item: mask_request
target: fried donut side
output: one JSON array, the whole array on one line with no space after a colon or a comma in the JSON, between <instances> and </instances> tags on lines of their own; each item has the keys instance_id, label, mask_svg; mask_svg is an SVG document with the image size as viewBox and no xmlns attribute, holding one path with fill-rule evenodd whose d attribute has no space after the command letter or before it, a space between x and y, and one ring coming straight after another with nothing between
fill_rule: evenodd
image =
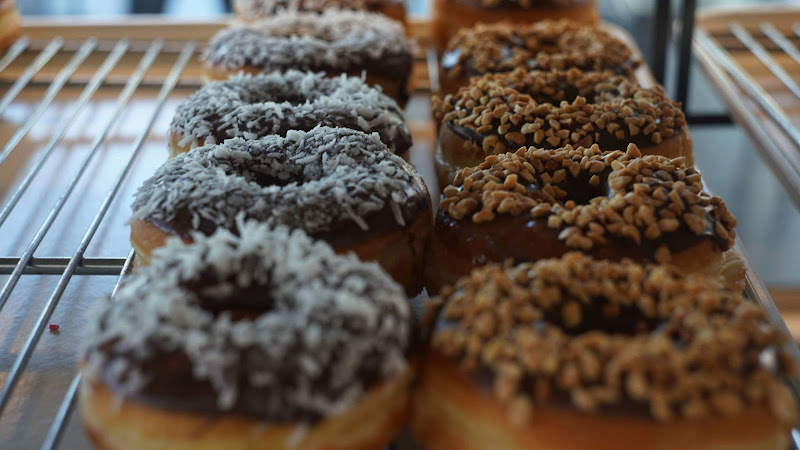
<instances>
[{"instance_id":1,"label":"fried donut side","mask_svg":"<svg viewBox=\"0 0 800 450\"><path fill-rule=\"evenodd\" d=\"M78 398L81 417L92 439L99 448L248 448L371 449L386 445L398 434L408 418L410 380L415 371L413 317L403 289L374 263L364 263L351 255L336 255L331 248L297 230L239 221L235 233L222 229L208 237L198 233L190 245L174 239L157 252L150 266L141 267L125 282L113 300L103 306L89 335L82 363L84 372Z\"/></svg>"},{"instance_id":2,"label":"fried donut side","mask_svg":"<svg viewBox=\"0 0 800 450\"><path fill-rule=\"evenodd\" d=\"M636 144L643 154L655 154L672 158L683 156L689 166L693 164L693 147L685 117L678 104L668 98L661 87L643 88L625 77L606 72L583 72L577 69L545 71L517 69L509 73L488 74L471 80L469 85L461 88L456 95L433 96L434 117L440 122L438 147L434 158L440 187L452 183L456 169L480 164L485 156L513 151L521 147L558 148L566 145L579 146L598 144L603 151L624 148L630 143Z\"/></svg>"},{"instance_id":3,"label":"fried donut side","mask_svg":"<svg viewBox=\"0 0 800 450\"><path fill-rule=\"evenodd\" d=\"M402 24L380 14L359 11L337 10L326 10L321 13L288 11L245 25L235 25L223 30L212 38L204 55L206 74L211 80L222 80L239 73L264 73L283 72L291 69L304 71L323 72L332 77L341 75L360 76L365 73L368 80L402 105L408 100L413 62L412 45L404 33Z\"/></svg>"},{"instance_id":4,"label":"fried donut side","mask_svg":"<svg viewBox=\"0 0 800 450\"><path fill-rule=\"evenodd\" d=\"M594 24L598 21L598 14L595 0L479 0L433 0L433 28L435 43L440 49L444 49L449 40L457 34L460 30L472 27L479 23L491 23L505 21L522 24L528 24L549 19L567 19L581 23Z\"/></svg>"},{"instance_id":5,"label":"fried donut side","mask_svg":"<svg viewBox=\"0 0 800 450\"><path fill-rule=\"evenodd\" d=\"M520 67L539 70L565 70L576 68L585 71L606 71L634 79L634 70L643 63L634 57L632 51L627 44L600 27L562 19L520 24L515 24L507 21L496 23L480 24L468 29L463 29L450 40L442 56L440 76L441 95L455 94L460 87L468 85L471 77L491 73L509 72Z\"/></svg>"},{"instance_id":6,"label":"fried donut side","mask_svg":"<svg viewBox=\"0 0 800 450\"><path fill-rule=\"evenodd\" d=\"M519 262L558 257L571 250L581 251L598 258L617 260L629 258L639 262L656 262L673 264L685 273L700 273L724 277L731 287L742 286L744 271L740 258L730 254L735 238L736 220L719 197L714 197L703 192L701 175L693 167L684 165L682 158L670 159L662 156L644 155L632 144L626 151L603 152L595 145L588 148L570 146L555 150L523 148L514 153L488 156L480 166L459 170L453 185L447 186L436 219L428 255L425 286L433 293L483 264L504 261L509 258Z\"/></svg>"},{"instance_id":7,"label":"fried donut side","mask_svg":"<svg viewBox=\"0 0 800 450\"><path fill-rule=\"evenodd\" d=\"M504 267L494 264L482 267L442 291L441 308L422 367L420 386L415 391L411 425L415 438L428 449L616 449L621 447L651 450L668 448L729 450L784 449L798 413L794 397L784 382L794 373L794 364L783 346L789 340L777 327L770 325L760 307L735 292L724 290L716 280L695 275L683 276L669 266L635 264L628 260L617 263L596 260L579 253L569 253L560 258Z\"/></svg>"},{"instance_id":8,"label":"fried donut side","mask_svg":"<svg viewBox=\"0 0 800 450\"><path fill-rule=\"evenodd\" d=\"M377 261L413 296L421 290L424 256L433 221L430 194L417 171L385 146L377 135L341 128L319 127L307 132L290 130L285 137L270 135L258 140L230 139L223 144L200 147L167 161L135 194L131 224L131 239L140 264L146 264L153 249L162 246L169 235L191 240L194 230L210 235L219 228L233 229L238 214L271 225L283 225L304 230L314 238L324 240L338 252L354 251L365 260Z\"/></svg>"},{"instance_id":9,"label":"fried donut side","mask_svg":"<svg viewBox=\"0 0 800 450\"><path fill-rule=\"evenodd\" d=\"M407 22L406 6L404 0L234 0L232 7L238 19L247 22L251 22L267 18L284 11L310 11L320 13L327 9L343 9L379 13L399 22L406 26Z\"/></svg>"},{"instance_id":10,"label":"fried donut side","mask_svg":"<svg viewBox=\"0 0 800 450\"><path fill-rule=\"evenodd\" d=\"M270 135L285 135L288 130L308 131L320 125L353 129L369 133L376 132L390 149L406 159L412 142L410 131L405 123L403 112L396 102L376 89L367 85L359 78L342 76L333 78L317 73L290 70L284 73L252 76L238 76L223 82L210 83L183 101L178 107L170 127L170 151L172 156L202 145L221 144L227 139L239 137L250 140Z\"/></svg>"}]
</instances>

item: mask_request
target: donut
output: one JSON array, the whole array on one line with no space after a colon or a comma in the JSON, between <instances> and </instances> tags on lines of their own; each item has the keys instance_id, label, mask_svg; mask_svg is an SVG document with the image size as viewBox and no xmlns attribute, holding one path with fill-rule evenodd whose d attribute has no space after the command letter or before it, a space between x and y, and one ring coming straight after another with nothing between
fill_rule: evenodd
<instances>
[{"instance_id":1,"label":"donut","mask_svg":"<svg viewBox=\"0 0 800 450\"><path fill-rule=\"evenodd\" d=\"M230 139L223 144L200 147L169 160L135 192L131 222L131 242L136 252L138 264L149 264L153 249L163 246L168 237L178 236L189 242L197 232L209 235L220 228L233 229L238 215L273 226L282 225L303 230L314 238L324 240L340 253L352 251L365 261L376 261L412 295L421 291L424 255L433 222L430 196L422 179L413 167L389 151L377 135L341 128L318 127L308 132L292 130L285 137L271 135L258 140Z\"/></svg>"},{"instance_id":2,"label":"donut","mask_svg":"<svg viewBox=\"0 0 800 450\"><path fill-rule=\"evenodd\" d=\"M430 244L426 274L426 287L433 292L467 274L477 266L511 258L519 263L560 256L569 251L582 251L597 258L615 260L629 258L639 262L671 263L685 273L698 273L723 277L731 287L743 287L744 265L733 249L736 221L721 198L703 192L701 175L693 166L685 166L681 158L672 159L654 155L644 155L632 144L624 151L601 151L598 146L554 149L521 148L517 152L488 156L480 166L459 170L453 184L445 188Z\"/></svg>"},{"instance_id":3,"label":"donut","mask_svg":"<svg viewBox=\"0 0 800 450\"><path fill-rule=\"evenodd\" d=\"M148 267L142 267L127 280L110 303L106 303L88 332L78 403L84 424L96 446L106 449L158 448L181 449L237 448L376 449L388 444L406 423L409 406L409 382L414 370L412 311L402 288L374 263L363 263L352 255L336 255L327 244L312 240L299 230L271 229L262 224L240 222L236 234L222 229L207 237L197 233L189 246L173 238Z\"/></svg>"},{"instance_id":4,"label":"donut","mask_svg":"<svg viewBox=\"0 0 800 450\"><path fill-rule=\"evenodd\" d=\"M527 24L548 19L558 19L562 18L588 24L596 24L598 16L594 0L433 0L433 11L434 39L440 50L444 48L448 41L462 29L470 28L479 23L489 23L505 21L510 21L514 23Z\"/></svg>"},{"instance_id":5,"label":"donut","mask_svg":"<svg viewBox=\"0 0 800 450\"><path fill-rule=\"evenodd\" d=\"M583 72L577 69L547 71L527 71L521 68L508 73L488 74L473 79L455 95L433 96L434 117L440 122L439 139L435 162L439 186L448 186L459 168L479 165L487 155L514 151L524 145L553 149L566 145L586 146L597 143L603 150L616 150L634 142L644 154L659 154L670 158L685 157L688 165L693 165L693 149L687 123L679 103L669 100L661 87L646 89L624 77L605 72Z\"/></svg>"},{"instance_id":6,"label":"donut","mask_svg":"<svg viewBox=\"0 0 800 450\"><path fill-rule=\"evenodd\" d=\"M341 76L327 79L323 74L290 70L283 74L276 73L254 76L236 76L227 81L210 83L182 102L178 107L170 127L170 151L173 156L199 146L220 143L229 138L238 137L255 139L272 134L285 135L288 130L310 130L319 125L349 128L366 132L377 132L384 143L393 151L407 158L412 139L402 111L395 102L375 88L365 85L360 78Z\"/></svg>"},{"instance_id":7,"label":"donut","mask_svg":"<svg viewBox=\"0 0 800 450\"><path fill-rule=\"evenodd\" d=\"M585 71L607 71L634 79L634 71L642 62L634 57L628 45L605 30L599 27L563 19L521 24L515 24L507 21L488 24L479 24L472 28L460 30L449 42L441 58L440 87L444 94L455 94L460 87L467 85L471 77L491 73L509 72L519 67L541 70L564 70L575 68Z\"/></svg>"},{"instance_id":8,"label":"donut","mask_svg":"<svg viewBox=\"0 0 800 450\"><path fill-rule=\"evenodd\" d=\"M3 50L7 48L20 36L21 30L21 16L17 8L15 0L0 0L0 50Z\"/></svg>"},{"instance_id":9,"label":"donut","mask_svg":"<svg viewBox=\"0 0 800 450\"><path fill-rule=\"evenodd\" d=\"M327 9L342 9L364 11L382 14L405 25L407 21L405 4L403 0L233 0L233 8L238 19L246 22L250 22L270 17L283 11L305 11L322 12Z\"/></svg>"},{"instance_id":10,"label":"donut","mask_svg":"<svg viewBox=\"0 0 800 450\"><path fill-rule=\"evenodd\" d=\"M798 415L794 397L784 382L796 369L784 345L788 340L777 326L769 324L762 309L735 292L722 289L715 280L697 275L683 276L668 266L595 260L580 253L568 253L561 258L504 267L495 263L478 269L442 291L442 308L432 333L430 347L420 363L420 381L413 398L412 431L426 449L585 449L782 450L788 448L791 429Z\"/></svg>"},{"instance_id":11,"label":"donut","mask_svg":"<svg viewBox=\"0 0 800 450\"><path fill-rule=\"evenodd\" d=\"M358 76L366 75L366 83L381 87L384 92L402 104L408 99L413 60L411 43L405 36L402 24L379 14L360 11L336 10L326 10L321 13L307 12L286 12L246 25L236 25L223 30L213 37L204 55L206 76L212 80L223 80L238 72L253 73L265 73L278 72L294 69L305 71L324 72L331 76L343 74Z\"/></svg>"}]
</instances>

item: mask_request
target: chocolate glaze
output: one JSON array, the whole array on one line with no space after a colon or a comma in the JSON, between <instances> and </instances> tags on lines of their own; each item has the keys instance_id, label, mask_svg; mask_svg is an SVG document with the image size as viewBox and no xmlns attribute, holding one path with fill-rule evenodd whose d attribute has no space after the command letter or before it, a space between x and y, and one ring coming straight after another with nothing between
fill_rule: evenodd
<instances>
[{"instance_id":1,"label":"chocolate glaze","mask_svg":"<svg viewBox=\"0 0 800 450\"><path fill-rule=\"evenodd\" d=\"M455 48L444 52L441 61L442 70L446 73L448 73L457 67L462 54L462 48ZM605 69L617 75L629 76L632 72L640 63L633 59L629 59L623 65ZM503 48L502 53L499 57L500 61L510 59L514 47L525 47L525 43L520 40L518 36L512 36L508 44ZM459 77L467 80L474 76L480 76L486 73L476 69L469 58L468 58ZM528 59L526 68L530 70L549 70L549 67L539 67L535 58L537 54L533 54L532 58ZM571 66L583 71L596 70L591 64ZM496 64L500 66L503 64Z\"/></svg>"},{"instance_id":2,"label":"chocolate glaze","mask_svg":"<svg viewBox=\"0 0 800 450\"><path fill-rule=\"evenodd\" d=\"M518 0L501 0L490 6L486 4L486 0L449 0L455 3L477 8L490 9L509 9L524 10L535 9L538 7L546 7L550 8L559 7L574 7L587 4L589 0L532 0L530 7L523 7Z\"/></svg>"},{"instance_id":3,"label":"chocolate glaze","mask_svg":"<svg viewBox=\"0 0 800 450\"><path fill-rule=\"evenodd\" d=\"M547 258L560 256L575 249L567 246L558 236L561 230L548 227L546 218L536 219L527 214L516 216L502 215L489 222L476 223L468 218L458 221L442 210L437 213L433 236L452 253L458 255L459 259L470 261L473 268L492 262L502 262L511 257L516 262L527 262ZM597 244L587 253L598 259L618 260L628 258L643 262L653 261L656 249L661 243L666 243L672 252L678 252L708 240L714 243L715 248L724 249L724 242L714 235L708 219L706 229L700 236L693 234L683 223L677 231L665 234L657 240L642 239L641 246L630 240L607 235L608 243L604 245Z\"/></svg>"},{"instance_id":4,"label":"chocolate glaze","mask_svg":"<svg viewBox=\"0 0 800 450\"><path fill-rule=\"evenodd\" d=\"M362 230L351 220L338 220L333 222L328 230L310 235L316 239L322 240L337 248L356 245L382 235L405 229L418 216L431 209L431 199L421 179L417 178L407 190L411 195L408 201L401 205L400 210L406 225L402 225L398 223L390 205L386 204L381 210L371 212L361 218L369 225L369 230ZM175 219L168 221L152 218L147 220L162 231L186 239L191 239L191 231L198 231L208 236L212 234L218 229L217 225L210 221L201 219L199 226L195 228L192 223L191 214L185 210L177 212ZM257 181L263 186L288 184L294 180L275 180L263 178Z\"/></svg>"},{"instance_id":5,"label":"chocolate glaze","mask_svg":"<svg viewBox=\"0 0 800 450\"><path fill-rule=\"evenodd\" d=\"M450 121L442 124L464 139L476 143L480 149L485 138L491 135L497 136L507 149L515 150L523 146L550 149L564 147L560 143L555 146L544 140L538 143L534 142L534 134L525 135L525 144L519 145L508 141L505 136L492 132L485 134L476 133L474 128L466 127L457 125ZM623 141L617 138L605 129L601 130L596 129L593 133L588 135L580 142L574 146L597 144L602 150L619 150L629 143L633 143L641 149L645 149L652 145L650 137L640 133L634 137L627 136ZM571 103L578 94L577 91L570 89L564 99ZM541 103L550 103L557 104L560 100L555 102L544 98L534 99ZM613 121L617 123L622 127L628 128L621 117ZM587 96L587 102L591 103L593 100Z\"/></svg>"}]
</instances>

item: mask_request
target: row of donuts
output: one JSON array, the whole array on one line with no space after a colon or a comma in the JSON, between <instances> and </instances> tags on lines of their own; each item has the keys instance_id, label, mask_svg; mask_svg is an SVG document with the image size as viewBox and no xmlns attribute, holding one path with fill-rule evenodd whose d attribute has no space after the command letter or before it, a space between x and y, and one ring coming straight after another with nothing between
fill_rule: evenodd
<instances>
[{"instance_id":1,"label":"row of donuts","mask_svg":"<svg viewBox=\"0 0 800 450\"><path fill-rule=\"evenodd\" d=\"M428 448L618 448L619 441L631 448L715 448L784 448L796 411L783 379L794 368L780 347L785 338L756 307L711 277L681 274L673 265L638 265L629 259L677 263L686 236L702 236L710 249L732 241L735 221L719 199L703 193L699 174L681 159L645 155L635 146L609 151L596 146L542 148L535 143L492 149L479 165L458 170L444 193L426 266L428 284L442 306L428 342L429 321L416 328L406 297L419 290L421 259L431 224L430 199L418 174L389 148L401 153L406 128L398 105L357 79L291 71L211 83L181 105L170 131L174 157L140 188L134 203L132 242L148 265L126 281L112 305L102 312L87 348L80 400L84 423L98 446L108 448L170 447L381 448L397 435L410 414L415 437ZM406 287L406 293L379 268L336 253L349 251L376 261ZM467 102L490 104L497 96L478 95L453 108L477 108ZM516 71L514 76L538 80L561 72ZM578 98L571 101L576 117L593 113ZM391 270L391 264L411 258L416 268ZM490 262L508 259L540 261L502 266ZM521 114L494 127L537 119ZM598 258L625 259L621 262L601 261L569 250L580 250ZM162 249L150 252L146 244L154 239ZM152 226L148 232L136 233L141 224ZM704 260L695 253L685 263Z\"/></svg>"},{"instance_id":2,"label":"row of donuts","mask_svg":"<svg viewBox=\"0 0 800 450\"><path fill-rule=\"evenodd\" d=\"M412 425L415 437L429 448L535 448L539 449L694 448L780 449L786 446L797 406L785 383L795 370L790 359L774 365L773 352L787 341L784 335L753 354L743 348L727 353L724 335L739 335L745 341L758 338L733 317L748 308L765 324L763 312L741 297L745 267L734 248L736 220L720 198L704 193L700 174L693 166L693 146L680 105L670 100L659 86L640 87L634 73L639 64L628 47L602 28L565 21L517 25L503 22L461 29L449 43L442 58L441 93L432 99L439 131L435 167L443 193L426 262L425 285L441 305L421 368L420 383L415 392ZM742 395L763 369L775 388L768 401ZM750 364L728 363L748 353L759 357Z\"/></svg>"},{"instance_id":3,"label":"row of donuts","mask_svg":"<svg viewBox=\"0 0 800 450\"><path fill-rule=\"evenodd\" d=\"M136 251L137 271L126 280L111 303L102 309L86 345L79 401L84 426L97 448L350 448L379 449L394 439L407 420L418 335L408 298L421 290L424 251L433 221L429 191L415 169L399 155L407 156L412 141L399 104L359 77L307 71L308 65L290 64L262 75L237 74L226 80L209 83L179 105L170 128L171 157L135 194L130 240ZM337 28L353 25L332 20L356 13L337 11L305 17L314 23L333 22ZM295 39L287 54L314 53L308 42ZM205 56L208 69L218 51L213 39Z\"/></svg>"}]
</instances>

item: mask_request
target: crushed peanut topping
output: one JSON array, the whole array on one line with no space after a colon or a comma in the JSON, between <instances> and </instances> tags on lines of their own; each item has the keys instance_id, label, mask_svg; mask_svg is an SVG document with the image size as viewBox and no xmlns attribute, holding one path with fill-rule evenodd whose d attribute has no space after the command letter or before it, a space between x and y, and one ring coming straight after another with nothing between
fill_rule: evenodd
<instances>
[{"instance_id":1,"label":"crushed peanut topping","mask_svg":"<svg viewBox=\"0 0 800 450\"><path fill-rule=\"evenodd\" d=\"M584 4L587 0L477 0L480 5L485 8L495 8L503 6L510 6L525 9L529 9L539 7L571 7Z\"/></svg>"},{"instance_id":2,"label":"crushed peanut topping","mask_svg":"<svg viewBox=\"0 0 800 450\"><path fill-rule=\"evenodd\" d=\"M629 142L642 146L658 144L664 140L681 133L687 122L679 104L669 99L659 85L649 90L624 77L607 72L583 72L577 69L548 71L529 71L519 68L511 72L485 75L471 79L469 85L461 88L456 95L449 94L442 98L433 96L434 117L444 125L466 131L466 144L476 152L500 154L524 146L558 148L566 145L585 146L598 143L605 149L619 148Z\"/></svg>"},{"instance_id":3,"label":"crushed peanut topping","mask_svg":"<svg viewBox=\"0 0 800 450\"><path fill-rule=\"evenodd\" d=\"M546 220L549 227L561 231L558 238L571 248L587 251L598 245L606 244L609 237L628 239L640 246L643 240L654 241L675 232L715 236L725 251L734 244L736 220L721 198L703 192L701 175L694 167L685 165L683 158L672 159L655 155L643 155L635 145L630 144L626 151L601 151L598 146L554 149L520 148L517 152L488 156L480 166L462 169L456 174L453 185L446 187L440 208L457 221L469 216L476 223L490 221L503 214L517 215L528 214L537 219ZM655 251L656 261L666 263L671 259L670 249L664 244Z\"/></svg>"},{"instance_id":4,"label":"crushed peanut topping","mask_svg":"<svg viewBox=\"0 0 800 450\"><path fill-rule=\"evenodd\" d=\"M487 73L508 72L520 67L542 70L565 70L573 67L583 70L608 70L617 74L632 78L634 69L640 65L641 61L634 59L630 48L623 42L601 28L563 19L558 21L546 20L529 24L515 24L508 22L481 24L469 29L463 29L449 42L442 63L448 77L455 78Z\"/></svg>"},{"instance_id":5,"label":"crushed peanut topping","mask_svg":"<svg viewBox=\"0 0 800 450\"><path fill-rule=\"evenodd\" d=\"M493 385L488 386L494 398L506 406L511 423L524 424L535 408L554 401L568 401L581 412L592 413L603 408L645 404L655 420L697 419L714 415L733 415L750 406L765 406L784 423L794 423L796 410L793 398L780 376L792 376L795 367L781 345L788 339L778 328L769 324L762 309L735 292L724 290L714 279L693 275L683 277L667 265L637 265L627 260L620 263L596 260L574 251L564 257L505 267L495 264L480 268L441 291L443 304L431 344L438 354L457 361L460 369L472 374L490 373Z\"/></svg>"}]
</instances>

